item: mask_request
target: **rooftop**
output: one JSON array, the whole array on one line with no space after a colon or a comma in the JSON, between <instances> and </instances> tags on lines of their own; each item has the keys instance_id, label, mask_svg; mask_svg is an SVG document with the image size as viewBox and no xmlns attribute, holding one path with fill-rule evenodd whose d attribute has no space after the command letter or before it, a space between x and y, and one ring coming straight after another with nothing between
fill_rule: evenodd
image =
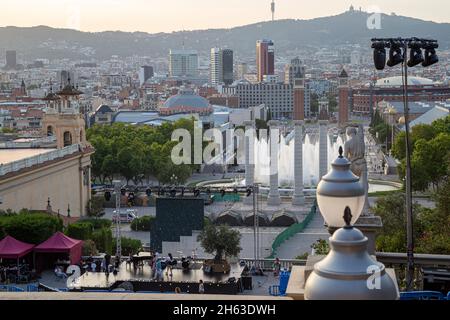
<instances>
[{"instance_id":1,"label":"rooftop","mask_svg":"<svg viewBox=\"0 0 450 320\"><path fill-rule=\"evenodd\" d=\"M49 148L31 148L29 149L0 149L0 164L4 165L12 162L25 159L31 157L49 152L56 150L57 149Z\"/></svg>"},{"instance_id":2,"label":"rooftop","mask_svg":"<svg viewBox=\"0 0 450 320\"><path fill-rule=\"evenodd\" d=\"M180 90L180 93L169 98L164 104L164 108L190 107L193 108L206 108L210 107L208 100L196 94L190 90Z\"/></svg>"},{"instance_id":3,"label":"rooftop","mask_svg":"<svg viewBox=\"0 0 450 320\"><path fill-rule=\"evenodd\" d=\"M400 76L397 76L393 77L389 77L380 79L376 81L375 86L376 87L398 87L403 85L402 77ZM434 85L435 83L434 81L426 78L418 77L414 77L410 76L412 77L408 77L408 85L412 86L427 85ZM367 88L370 84L366 84Z\"/></svg>"}]
</instances>

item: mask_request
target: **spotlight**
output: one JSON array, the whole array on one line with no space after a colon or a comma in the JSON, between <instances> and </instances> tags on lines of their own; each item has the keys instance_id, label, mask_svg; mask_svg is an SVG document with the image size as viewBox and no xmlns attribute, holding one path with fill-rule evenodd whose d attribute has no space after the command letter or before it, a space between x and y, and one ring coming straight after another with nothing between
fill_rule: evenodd
<instances>
[{"instance_id":1,"label":"spotlight","mask_svg":"<svg viewBox=\"0 0 450 320\"><path fill-rule=\"evenodd\" d=\"M430 43L425 46L425 58L423 63L422 64L423 67L427 67L432 65L438 62L439 60L438 55L437 57L436 50L434 49L438 48L438 44L436 43Z\"/></svg>"},{"instance_id":2,"label":"spotlight","mask_svg":"<svg viewBox=\"0 0 450 320\"><path fill-rule=\"evenodd\" d=\"M408 64L408 67L413 67L423 62L424 60L421 49L420 44L419 44L415 42L411 43L409 47L411 48L410 53L410 58L407 64Z\"/></svg>"},{"instance_id":3,"label":"spotlight","mask_svg":"<svg viewBox=\"0 0 450 320\"><path fill-rule=\"evenodd\" d=\"M392 42L390 47L389 56L389 61L388 59L387 64L389 67L393 67L405 61L404 60L404 59L402 51L398 43Z\"/></svg>"},{"instance_id":4,"label":"spotlight","mask_svg":"<svg viewBox=\"0 0 450 320\"><path fill-rule=\"evenodd\" d=\"M386 56L385 43L381 41L377 42L375 42L371 45L374 50L374 63L377 70L382 70L385 68L386 60Z\"/></svg>"}]
</instances>

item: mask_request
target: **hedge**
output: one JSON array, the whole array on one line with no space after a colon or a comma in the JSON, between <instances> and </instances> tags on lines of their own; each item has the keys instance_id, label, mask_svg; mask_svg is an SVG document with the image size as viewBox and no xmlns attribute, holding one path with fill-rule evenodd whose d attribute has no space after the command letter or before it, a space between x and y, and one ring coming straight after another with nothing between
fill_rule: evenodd
<instances>
[{"instance_id":1,"label":"hedge","mask_svg":"<svg viewBox=\"0 0 450 320\"><path fill-rule=\"evenodd\" d=\"M63 223L60 218L43 213L27 213L22 213L5 216L0 216L0 235L9 235L17 239L17 240L33 244L38 244L46 240L54 234L55 232L63 230Z\"/></svg>"},{"instance_id":2,"label":"hedge","mask_svg":"<svg viewBox=\"0 0 450 320\"><path fill-rule=\"evenodd\" d=\"M76 222L78 223L71 224L67 227L66 234L68 236L75 239L82 240L87 240L92 238L93 226L91 223L87 222Z\"/></svg>"},{"instance_id":3,"label":"hedge","mask_svg":"<svg viewBox=\"0 0 450 320\"><path fill-rule=\"evenodd\" d=\"M155 217L149 216L142 216L144 217L140 217L133 220L131 224L131 229L134 231L149 231L151 230L151 226L153 222L155 219Z\"/></svg>"},{"instance_id":4,"label":"hedge","mask_svg":"<svg viewBox=\"0 0 450 320\"><path fill-rule=\"evenodd\" d=\"M81 220L78 222L86 223L90 223L95 230L103 228L110 228L112 224L112 221L108 219L92 218L85 218Z\"/></svg>"}]
</instances>

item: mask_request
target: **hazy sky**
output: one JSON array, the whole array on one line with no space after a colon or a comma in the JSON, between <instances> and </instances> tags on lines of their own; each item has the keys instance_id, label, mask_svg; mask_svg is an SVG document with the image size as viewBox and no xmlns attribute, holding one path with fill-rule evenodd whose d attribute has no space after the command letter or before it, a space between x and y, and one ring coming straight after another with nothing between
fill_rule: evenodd
<instances>
[{"instance_id":1,"label":"hazy sky","mask_svg":"<svg viewBox=\"0 0 450 320\"><path fill-rule=\"evenodd\" d=\"M25 26L46 25L54 27L71 28L87 31L122 30L126 31L167 32L182 30L204 29L211 28L224 28L248 24L261 21L270 20L270 0L1 0L0 7L0 26ZM358 10L360 6L366 11L374 12L374 8L386 13L394 12L399 15L404 15L439 22L450 22L450 0L292 0L276 0L276 19L292 18L299 19L305 19L336 14L344 12L352 3Z\"/></svg>"}]
</instances>

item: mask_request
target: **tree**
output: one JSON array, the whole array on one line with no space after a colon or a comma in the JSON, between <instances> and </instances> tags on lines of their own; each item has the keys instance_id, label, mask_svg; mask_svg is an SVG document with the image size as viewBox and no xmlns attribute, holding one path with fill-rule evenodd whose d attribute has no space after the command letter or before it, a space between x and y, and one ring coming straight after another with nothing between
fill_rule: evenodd
<instances>
[{"instance_id":1,"label":"tree","mask_svg":"<svg viewBox=\"0 0 450 320\"><path fill-rule=\"evenodd\" d=\"M326 255L329 253L330 249L330 247L327 241L323 239L319 239L312 245L311 246L312 249L314 249L316 255Z\"/></svg>"},{"instance_id":2,"label":"tree","mask_svg":"<svg viewBox=\"0 0 450 320\"><path fill-rule=\"evenodd\" d=\"M241 236L239 232L231 229L229 226L224 225L218 226L211 224L206 225L204 229L197 239L201 244L205 251L210 254L214 254L215 256L214 260L217 261L223 260L226 257L237 256L242 249L240 246L240 242Z\"/></svg>"},{"instance_id":3,"label":"tree","mask_svg":"<svg viewBox=\"0 0 450 320\"><path fill-rule=\"evenodd\" d=\"M377 251L384 252L406 252L406 219L405 198L403 194L399 194L395 193L378 199L376 205L373 209L375 215L378 215L382 218L383 226L377 238L376 243ZM414 235L414 239L418 239L420 237L422 228L419 220L417 219L418 213L421 209L421 207L417 205L413 205Z\"/></svg>"},{"instance_id":4,"label":"tree","mask_svg":"<svg viewBox=\"0 0 450 320\"><path fill-rule=\"evenodd\" d=\"M103 206L105 201L103 197L93 197L88 201L87 208L87 215L91 217L94 217L98 218L104 215L105 211Z\"/></svg>"},{"instance_id":5,"label":"tree","mask_svg":"<svg viewBox=\"0 0 450 320\"><path fill-rule=\"evenodd\" d=\"M338 104L337 100L335 95L331 94L328 95L329 105L329 112L332 113L336 112Z\"/></svg>"},{"instance_id":6,"label":"tree","mask_svg":"<svg viewBox=\"0 0 450 320\"><path fill-rule=\"evenodd\" d=\"M121 243L122 255L128 256L131 254L135 254L139 252L142 248L142 242L139 240L123 237L121 237ZM116 239L114 238L112 243L113 251L114 252L116 252Z\"/></svg>"}]
</instances>

